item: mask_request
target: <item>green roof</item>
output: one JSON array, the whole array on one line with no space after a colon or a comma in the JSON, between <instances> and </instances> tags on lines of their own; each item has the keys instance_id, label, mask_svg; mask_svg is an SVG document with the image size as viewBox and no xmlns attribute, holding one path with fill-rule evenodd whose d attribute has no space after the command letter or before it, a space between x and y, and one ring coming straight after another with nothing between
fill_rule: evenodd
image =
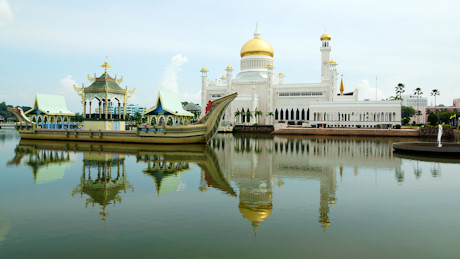
<instances>
[{"instance_id":1,"label":"green roof","mask_svg":"<svg viewBox=\"0 0 460 259\"><path fill-rule=\"evenodd\" d=\"M38 109L39 110L47 115L68 115L72 116L75 114L69 110L68 110L64 96L53 95L43 94L36 94L35 100L34 103L33 108L25 113L26 114L32 113L34 111Z\"/></svg>"},{"instance_id":2,"label":"green roof","mask_svg":"<svg viewBox=\"0 0 460 259\"><path fill-rule=\"evenodd\" d=\"M124 90L116 83L116 79L111 77L109 74L104 73L99 77L94 79L96 80L88 87L86 88L104 88L106 85L106 79L108 88L116 90Z\"/></svg>"}]
</instances>

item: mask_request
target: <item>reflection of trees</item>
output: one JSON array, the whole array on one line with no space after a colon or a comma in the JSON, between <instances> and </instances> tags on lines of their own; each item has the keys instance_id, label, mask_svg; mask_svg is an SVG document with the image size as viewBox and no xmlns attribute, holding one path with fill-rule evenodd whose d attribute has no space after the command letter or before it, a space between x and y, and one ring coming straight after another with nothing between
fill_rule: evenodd
<instances>
[{"instance_id":1,"label":"reflection of trees","mask_svg":"<svg viewBox=\"0 0 460 259\"><path fill-rule=\"evenodd\" d=\"M405 171L401 170L401 168L396 168L395 171L395 177L397 181L397 182L402 183L404 180L404 172Z\"/></svg>"}]
</instances>

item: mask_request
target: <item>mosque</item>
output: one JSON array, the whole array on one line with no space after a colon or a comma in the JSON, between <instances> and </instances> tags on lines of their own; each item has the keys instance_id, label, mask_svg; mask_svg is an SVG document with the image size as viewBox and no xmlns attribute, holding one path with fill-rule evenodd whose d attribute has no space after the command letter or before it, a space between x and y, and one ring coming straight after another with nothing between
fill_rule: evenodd
<instances>
[{"instance_id":1,"label":"mosque","mask_svg":"<svg viewBox=\"0 0 460 259\"><path fill-rule=\"evenodd\" d=\"M331 48L331 35L325 33L320 37L321 43L321 81L316 83L299 83L291 84L285 83L285 76L283 72L276 75L274 67L274 51L272 47L266 40L262 39L257 25L254 37L244 44L241 50L240 72L234 77L231 65L225 69L226 73L218 80L208 80L208 70L205 66L201 69L202 79L201 114L205 114L206 107L209 102L231 93L238 92L238 96L230 105L223 117L222 126L241 124L251 125L255 123L269 125L275 125L275 128L280 128L290 125L301 125L305 127L357 127L372 128L379 127L386 128L401 123L401 106L399 101L358 101L358 89L345 92L342 79L338 90L338 81L337 62L330 58Z\"/></svg>"}]
</instances>

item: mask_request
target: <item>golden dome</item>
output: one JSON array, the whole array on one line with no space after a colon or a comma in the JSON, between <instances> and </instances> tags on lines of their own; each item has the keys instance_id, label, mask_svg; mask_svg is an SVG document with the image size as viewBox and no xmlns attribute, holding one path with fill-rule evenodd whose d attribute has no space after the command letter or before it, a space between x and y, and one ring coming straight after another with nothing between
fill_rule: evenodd
<instances>
[{"instance_id":1,"label":"golden dome","mask_svg":"<svg viewBox=\"0 0 460 259\"><path fill-rule=\"evenodd\" d=\"M272 57L274 56L274 52L273 49L269 43L263 39L258 37L255 37L247 42L242 48L240 54L241 57L252 55L264 55Z\"/></svg>"},{"instance_id":2,"label":"golden dome","mask_svg":"<svg viewBox=\"0 0 460 259\"><path fill-rule=\"evenodd\" d=\"M331 35L327 34L329 33L325 33L321 35L320 39L321 41L324 40L331 40Z\"/></svg>"},{"instance_id":3,"label":"golden dome","mask_svg":"<svg viewBox=\"0 0 460 259\"><path fill-rule=\"evenodd\" d=\"M230 66L227 66L227 69L232 69L232 66L228 65Z\"/></svg>"},{"instance_id":4,"label":"golden dome","mask_svg":"<svg viewBox=\"0 0 460 259\"><path fill-rule=\"evenodd\" d=\"M274 64L270 63L266 66L271 67L273 67L273 65Z\"/></svg>"},{"instance_id":5,"label":"golden dome","mask_svg":"<svg viewBox=\"0 0 460 259\"><path fill-rule=\"evenodd\" d=\"M207 71L207 69L204 65L204 68L203 66L201 70L203 71Z\"/></svg>"},{"instance_id":6,"label":"golden dome","mask_svg":"<svg viewBox=\"0 0 460 259\"><path fill-rule=\"evenodd\" d=\"M263 221L268 218L271 214L272 208L272 204L254 204L240 203L238 207L243 217L247 219L252 222L259 222Z\"/></svg>"},{"instance_id":7,"label":"golden dome","mask_svg":"<svg viewBox=\"0 0 460 259\"><path fill-rule=\"evenodd\" d=\"M228 76L224 75L223 74L222 79L226 79L227 77Z\"/></svg>"},{"instance_id":8,"label":"golden dome","mask_svg":"<svg viewBox=\"0 0 460 259\"><path fill-rule=\"evenodd\" d=\"M336 61L332 59L329 63L334 64L336 64Z\"/></svg>"},{"instance_id":9,"label":"golden dome","mask_svg":"<svg viewBox=\"0 0 460 259\"><path fill-rule=\"evenodd\" d=\"M284 76L284 73L280 72L279 75L280 76Z\"/></svg>"}]
</instances>

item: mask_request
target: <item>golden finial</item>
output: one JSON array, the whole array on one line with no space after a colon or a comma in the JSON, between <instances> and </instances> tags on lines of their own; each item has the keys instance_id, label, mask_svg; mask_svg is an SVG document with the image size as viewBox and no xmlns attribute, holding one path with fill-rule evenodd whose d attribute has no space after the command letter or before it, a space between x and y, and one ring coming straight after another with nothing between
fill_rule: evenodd
<instances>
[{"instance_id":1,"label":"golden finial","mask_svg":"<svg viewBox=\"0 0 460 259\"><path fill-rule=\"evenodd\" d=\"M106 56L106 60L103 65L100 66L104 68L105 68L105 73L107 73L107 68L112 67L108 64L107 60L108 56Z\"/></svg>"}]
</instances>

